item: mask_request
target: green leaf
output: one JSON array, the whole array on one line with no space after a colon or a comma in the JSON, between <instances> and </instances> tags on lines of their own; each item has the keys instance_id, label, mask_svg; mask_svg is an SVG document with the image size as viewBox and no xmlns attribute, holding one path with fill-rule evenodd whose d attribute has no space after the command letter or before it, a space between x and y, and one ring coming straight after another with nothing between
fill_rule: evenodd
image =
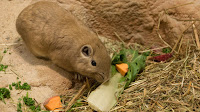
<instances>
[{"instance_id":1,"label":"green leaf","mask_svg":"<svg viewBox=\"0 0 200 112\"><path fill-rule=\"evenodd\" d=\"M21 105L22 107L22 105L20 101L17 105L17 112L22 112Z\"/></svg>"},{"instance_id":2,"label":"green leaf","mask_svg":"<svg viewBox=\"0 0 200 112\"><path fill-rule=\"evenodd\" d=\"M21 85L21 81L20 81L16 83L12 83L12 86L15 86L16 91L17 90L21 89L22 90L30 90L31 88L31 86L27 83L25 83Z\"/></svg>"},{"instance_id":3,"label":"green leaf","mask_svg":"<svg viewBox=\"0 0 200 112\"><path fill-rule=\"evenodd\" d=\"M15 84L15 88L16 90L21 89L21 81L20 81Z\"/></svg>"},{"instance_id":4,"label":"green leaf","mask_svg":"<svg viewBox=\"0 0 200 112\"><path fill-rule=\"evenodd\" d=\"M0 93L0 100L2 100L6 105L6 101L5 103L4 97L2 93Z\"/></svg>"},{"instance_id":5,"label":"green leaf","mask_svg":"<svg viewBox=\"0 0 200 112\"><path fill-rule=\"evenodd\" d=\"M83 104L81 102L83 101L80 99L78 99L74 104L72 107L74 108L75 107L79 107Z\"/></svg>"},{"instance_id":6,"label":"green leaf","mask_svg":"<svg viewBox=\"0 0 200 112\"><path fill-rule=\"evenodd\" d=\"M148 52L144 52L142 55L146 56L150 56L151 52L152 51L146 51Z\"/></svg>"},{"instance_id":7,"label":"green leaf","mask_svg":"<svg viewBox=\"0 0 200 112\"><path fill-rule=\"evenodd\" d=\"M120 59L122 63L126 63L127 61L127 55L126 57L127 50L126 49L122 49L120 52Z\"/></svg>"},{"instance_id":8,"label":"green leaf","mask_svg":"<svg viewBox=\"0 0 200 112\"><path fill-rule=\"evenodd\" d=\"M24 83L21 88L21 89L26 90L30 90L31 88L31 87L28 83Z\"/></svg>"},{"instance_id":9,"label":"green leaf","mask_svg":"<svg viewBox=\"0 0 200 112\"><path fill-rule=\"evenodd\" d=\"M122 49L122 51L121 49L119 53L114 53L112 60L112 63L113 65L122 63L126 63L127 61L126 54L127 50L126 49Z\"/></svg>"},{"instance_id":10,"label":"green leaf","mask_svg":"<svg viewBox=\"0 0 200 112\"><path fill-rule=\"evenodd\" d=\"M8 68L8 65L4 65L4 69Z\"/></svg>"},{"instance_id":11,"label":"green leaf","mask_svg":"<svg viewBox=\"0 0 200 112\"><path fill-rule=\"evenodd\" d=\"M28 91L26 97L23 97L23 102L24 100L25 105L30 106L34 106L35 102L33 99L28 97Z\"/></svg>"},{"instance_id":12,"label":"green leaf","mask_svg":"<svg viewBox=\"0 0 200 112\"><path fill-rule=\"evenodd\" d=\"M40 112L41 111L41 107L39 106L35 107L37 106L31 106L29 107L32 111L33 112Z\"/></svg>"},{"instance_id":13,"label":"green leaf","mask_svg":"<svg viewBox=\"0 0 200 112\"><path fill-rule=\"evenodd\" d=\"M169 53L173 50L172 49L168 47L169 48L163 48L162 51L164 53Z\"/></svg>"},{"instance_id":14,"label":"green leaf","mask_svg":"<svg viewBox=\"0 0 200 112\"><path fill-rule=\"evenodd\" d=\"M0 64L0 71L5 71L8 67L8 65L6 65Z\"/></svg>"},{"instance_id":15,"label":"green leaf","mask_svg":"<svg viewBox=\"0 0 200 112\"><path fill-rule=\"evenodd\" d=\"M7 50L4 50L3 53L7 53Z\"/></svg>"},{"instance_id":16,"label":"green leaf","mask_svg":"<svg viewBox=\"0 0 200 112\"><path fill-rule=\"evenodd\" d=\"M10 93L9 89L5 88L0 88L0 100L1 100L6 104L5 100L4 99L4 98L8 98L6 99L10 98Z\"/></svg>"},{"instance_id":17,"label":"green leaf","mask_svg":"<svg viewBox=\"0 0 200 112\"><path fill-rule=\"evenodd\" d=\"M138 73L144 69L145 67L146 56L142 55L140 55L134 59L133 60L133 61L129 63L129 69L127 75L125 76L128 80L125 86L126 89L130 83L136 79Z\"/></svg>"},{"instance_id":18,"label":"green leaf","mask_svg":"<svg viewBox=\"0 0 200 112\"><path fill-rule=\"evenodd\" d=\"M73 108L82 106L84 104L80 103L82 102L82 99L78 99L71 107L67 112L72 112L73 110Z\"/></svg>"},{"instance_id":19,"label":"green leaf","mask_svg":"<svg viewBox=\"0 0 200 112\"><path fill-rule=\"evenodd\" d=\"M10 85L9 84L9 89L12 90L12 86Z\"/></svg>"},{"instance_id":20,"label":"green leaf","mask_svg":"<svg viewBox=\"0 0 200 112\"><path fill-rule=\"evenodd\" d=\"M12 85L13 86L15 86L17 84L13 82Z\"/></svg>"},{"instance_id":21,"label":"green leaf","mask_svg":"<svg viewBox=\"0 0 200 112\"><path fill-rule=\"evenodd\" d=\"M115 65L111 65L111 76L112 76L117 73L116 66Z\"/></svg>"},{"instance_id":22,"label":"green leaf","mask_svg":"<svg viewBox=\"0 0 200 112\"><path fill-rule=\"evenodd\" d=\"M17 100L21 101L23 99L20 98Z\"/></svg>"},{"instance_id":23,"label":"green leaf","mask_svg":"<svg viewBox=\"0 0 200 112\"><path fill-rule=\"evenodd\" d=\"M122 77L119 81L120 83L126 81L127 79L127 77Z\"/></svg>"},{"instance_id":24,"label":"green leaf","mask_svg":"<svg viewBox=\"0 0 200 112\"><path fill-rule=\"evenodd\" d=\"M132 53L132 60L130 61L133 61L137 58L139 54L138 55L138 51L134 50Z\"/></svg>"}]
</instances>

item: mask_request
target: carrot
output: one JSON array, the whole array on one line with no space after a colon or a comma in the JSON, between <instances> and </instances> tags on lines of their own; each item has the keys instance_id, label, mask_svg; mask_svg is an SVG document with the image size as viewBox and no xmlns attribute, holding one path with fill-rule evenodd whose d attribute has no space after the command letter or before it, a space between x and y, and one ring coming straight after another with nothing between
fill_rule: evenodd
<instances>
[{"instance_id":1,"label":"carrot","mask_svg":"<svg viewBox=\"0 0 200 112\"><path fill-rule=\"evenodd\" d=\"M121 74L122 76L126 76L125 75L128 71L128 64L124 63L120 63L122 64L116 64L117 71L118 70Z\"/></svg>"},{"instance_id":2,"label":"carrot","mask_svg":"<svg viewBox=\"0 0 200 112\"><path fill-rule=\"evenodd\" d=\"M59 108L62 107L61 102L60 96L54 96L50 98L45 101L43 105L44 105L44 107L48 110L60 110L55 108Z\"/></svg>"}]
</instances>

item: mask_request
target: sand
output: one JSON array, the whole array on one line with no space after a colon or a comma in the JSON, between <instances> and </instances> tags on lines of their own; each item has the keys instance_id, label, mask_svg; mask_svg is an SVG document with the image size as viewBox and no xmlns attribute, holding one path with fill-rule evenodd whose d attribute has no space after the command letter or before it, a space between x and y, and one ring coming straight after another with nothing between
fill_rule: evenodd
<instances>
[{"instance_id":1,"label":"sand","mask_svg":"<svg viewBox=\"0 0 200 112\"><path fill-rule=\"evenodd\" d=\"M8 85L14 82L22 81L22 83L26 82L32 86L31 91L19 90L14 90L16 89L11 90L11 99L6 99L6 105L0 100L0 106L1 112L16 112L17 106L18 98L25 96L28 91L30 97L34 98L38 103L42 103L48 98L52 96L66 94L67 90L69 92L72 85L72 81L71 74L56 66L49 61L42 60L37 58L30 53L21 39L16 30L15 25L16 19L19 13L27 6L31 3L31 0L16 0L10 1L6 0L2 0L0 3L0 35L0 54L3 58L0 64L8 65L8 69L4 72L0 72L0 88L4 87L8 88ZM5 49L8 53L2 53Z\"/></svg>"}]
</instances>

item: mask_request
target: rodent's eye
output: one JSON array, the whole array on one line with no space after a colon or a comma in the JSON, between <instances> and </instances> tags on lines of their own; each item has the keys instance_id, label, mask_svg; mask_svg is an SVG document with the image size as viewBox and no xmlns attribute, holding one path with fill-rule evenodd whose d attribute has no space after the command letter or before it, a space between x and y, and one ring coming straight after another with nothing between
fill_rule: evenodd
<instances>
[{"instance_id":1,"label":"rodent's eye","mask_svg":"<svg viewBox=\"0 0 200 112\"><path fill-rule=\"evenodd\" d=\"M96 66L96 62L93 60L92 59L91 64L94 66Z\"/></svg>"},{"instance_id":2,"label":"rodent's eye","mask_svg":"<svg viewBox=\"0 0 200 112\"><path fill-rule=\"evenodd\" d=\"M83 46L81 50L82 54L88 57L89 56L92 54L92 50L91 46L86 45L84 46Z\"/></svg>"}]
</instances>

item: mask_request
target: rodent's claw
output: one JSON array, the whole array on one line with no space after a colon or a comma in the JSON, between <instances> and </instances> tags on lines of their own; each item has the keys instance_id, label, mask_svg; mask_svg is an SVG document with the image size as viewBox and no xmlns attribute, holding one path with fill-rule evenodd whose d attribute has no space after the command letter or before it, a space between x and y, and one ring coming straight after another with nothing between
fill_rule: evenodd
<instances>
[{"instance_id":1,"label":"rodent's claw","mask_svg":"<svg viewBox=\"0 0 200 112\"><path fill-rule=\"evenodd\" d=\"M81 74L77 73L76 72L74 76L75 80L82 81L84 80L84 78Z\"/></svg>"}]
</instances>

